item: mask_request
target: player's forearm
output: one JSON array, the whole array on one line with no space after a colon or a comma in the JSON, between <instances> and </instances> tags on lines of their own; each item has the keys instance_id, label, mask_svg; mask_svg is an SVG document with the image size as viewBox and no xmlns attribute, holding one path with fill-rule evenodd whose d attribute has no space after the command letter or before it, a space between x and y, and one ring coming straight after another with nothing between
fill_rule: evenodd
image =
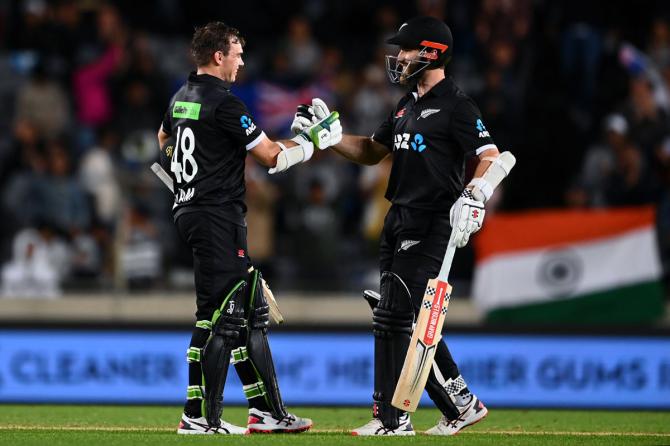
<instances>
[{"instance_id":1,"label":"player's forearm","mask_svg":"<svg viewBox=\"0 0 670 446\"><path fill-rule=\"evenodd\" d=\"M337 153L350 160L357 163L367 165L373 165L379 163L388 153L385 147L368 137L351 135L343 135L342 139L340 143L332 147Z\"/></svg>"},{"instance_id":2,"label":"player's forearm","mask_svg":"<svg viewBox=\"0 0 670 446\"><path fill-rule=\"evenodd\" d=\"M158 132L157 136L159 144L159 147L161 150L167 141L170 135L164 131L162 125L161 126Z\"/></svg>"},{"instance_id":3,"label":"player's forearm","mask_svg":"<svg viewBox=\"0 0 670 446\"><path fill-rule=\"evenodd\" d=\"M490 160L484 158L498 157L499 153L497 149L490 149L482 153L479 157L481 159L475 168L473 178L481 178L487 170L491 164Z\"/></svg>"}]
</instances>

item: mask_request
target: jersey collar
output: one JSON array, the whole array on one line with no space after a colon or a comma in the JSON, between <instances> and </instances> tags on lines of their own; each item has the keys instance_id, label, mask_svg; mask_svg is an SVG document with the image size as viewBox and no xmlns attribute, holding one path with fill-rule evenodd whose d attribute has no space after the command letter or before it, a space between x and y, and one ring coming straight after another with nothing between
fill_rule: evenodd
<instances>
[{"instance_id":1,"label":"jersey collar","mask_svg":"<svg viewBox=\"0 0 670 446\"><path fill-rule=\"evenodd\" d=\"M231 82L226 82L214 76L207 74L198 74L194 71L189 74L189 82L194 83L204 83L213 85L224 88L229 91L231 87Z\"/></svg>"},{"instance_id":2,"label":"jersey collar","mask_svg":"<svg viewBox=\"0 0 670 446\"><path fill-rule=\"evenodd\" d=\"M452 81L450 77L446 77L433 86L429 91L425 93L423 97L435 96L436 97L442 96L448 92L450 83ZM411 92L414 96L416 100L418 97L417 87L415 86Z\"/></svg>"}]
</instances>

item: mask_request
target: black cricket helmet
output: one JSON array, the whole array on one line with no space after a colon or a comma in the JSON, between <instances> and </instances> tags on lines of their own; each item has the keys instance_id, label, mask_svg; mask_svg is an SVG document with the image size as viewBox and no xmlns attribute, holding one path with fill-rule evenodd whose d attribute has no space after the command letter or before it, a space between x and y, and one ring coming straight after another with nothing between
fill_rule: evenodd
<instances>
[{"instance_id":1,"label":"black cricket helmet","mask_svg":"<svg viewBox=\"0 0 670 446\"><path fill-rule=\"evenodd\" d=\"M450 29L442 20L428 16L417 16L402 24L396 34L387 40L388 44L397 45L406 50L420 49L416 58L404 64L399 64L397 56L386 55L386 66L388 75L392 83L396 83L412 78L416 78L419 73L425 69L431 69L443 67L450 61L453 49L453 39Z\"/></svg>"}]
</instances>

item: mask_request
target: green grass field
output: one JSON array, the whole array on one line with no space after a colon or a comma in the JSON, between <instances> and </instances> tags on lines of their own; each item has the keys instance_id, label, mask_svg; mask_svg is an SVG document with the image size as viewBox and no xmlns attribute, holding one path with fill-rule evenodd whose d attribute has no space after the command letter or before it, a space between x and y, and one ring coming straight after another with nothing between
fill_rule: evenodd
<instances>
[{"instance_id":1,"label":"green grass field","mask_svg":"<svg viewBox=\"0 0 670 446\"><path fill-rule=\"evenodd\" d=\"M207 436L178 436L175 432L180 413L180 407L12 405L0 405L0 445L38 445L42 446L77 445L186 445L199 444L290 445L395 444L430 445L436 444L465 445L608 445L670 445L670 412L618 412L596 411L516 410L493 409L484 421L451 438L426 436L386 438L352 437L347 431L368 421L371 412L364 408L314 408L308 407L290 408L293 412L313 418L315 425L309 433L297 435L256 435L243 437ZM422 409L412 416L414 427L419 432L432 426L440 416L435 409ZM246 408L225 408L224 416L228 421L238 424L246 424Z\"/></svg>"}]
</instances>

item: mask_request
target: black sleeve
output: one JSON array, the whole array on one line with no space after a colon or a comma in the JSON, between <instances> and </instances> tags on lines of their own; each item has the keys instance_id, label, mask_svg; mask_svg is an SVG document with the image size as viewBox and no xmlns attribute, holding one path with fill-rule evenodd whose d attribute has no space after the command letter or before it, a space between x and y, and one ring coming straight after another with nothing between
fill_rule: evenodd
<instances>
[{"instance_id":1,"label":"black sleeve","mask_svg":"<svg viewBox=\"0 0 670 446\"><path fill-rule=\"evenodd\" d=\"M170 104L164 115L162 122L162 128L164 132L168 134L172 134L172 127L170 117L171 112L172 108L172 104Z\"/></svg>"},{"instance_id":2,"label":"black sleeve","mask_svg":"<svg viewBox=\"0 0 670 446\"><path fill-rule=\"evenodd\" d=\"M227 99L222 102L216 109L215 118L218 124L237 142L248 150L252 149L261 139L261 137L264 133L256 124L244 103L234 95L230 95Z\"/></svg>"},{"instance_id":3,"label":"black sleeve","mask_svg":"<svg viewBox=\"0 0 670 446\"><path fill-rule=\"evenodd\" d=\"M388 148L391 152L393 149L393 121L395 113L394 109L387 117L373 134L372 139Z\"/></svg>"},{"instance_id":4,"label":"black sleeve","mask_svg":"<svg viewBox=\"0 0 670 446\"><path fill-rule=\"evenodd\" d=\"M452 113L450 131L464 154L471 156L482 152L490 148L494 148L495 144L484 124L480 111L474 102L468 98L458 103Z\"/></svg>"}]
</instances>

